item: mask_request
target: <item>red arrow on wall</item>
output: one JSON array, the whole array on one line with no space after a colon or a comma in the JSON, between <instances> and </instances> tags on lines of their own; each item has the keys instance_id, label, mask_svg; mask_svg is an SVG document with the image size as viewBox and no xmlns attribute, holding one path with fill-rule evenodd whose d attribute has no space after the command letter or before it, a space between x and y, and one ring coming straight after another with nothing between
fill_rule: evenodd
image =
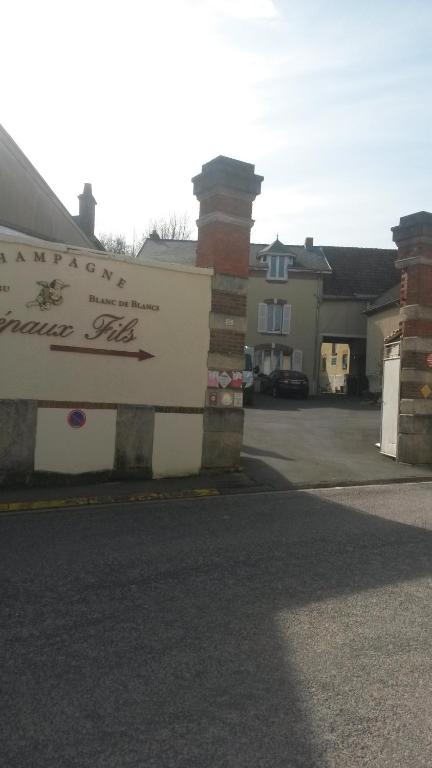
<instances>
[{"instance_id":1,"label":"red arrow on wall","mask_svg":"<svg viewBox=\"0 0 432 768\"><path fill-rule=\"evenodd\" d=\"M59 345L52 344L49 348L53 351L80 353L98 355L103 355L124 357L135 358L139 361L147 360L155 356L141 349L135 352L110 349L106 349Z\"/></svg>"}]
</instances>

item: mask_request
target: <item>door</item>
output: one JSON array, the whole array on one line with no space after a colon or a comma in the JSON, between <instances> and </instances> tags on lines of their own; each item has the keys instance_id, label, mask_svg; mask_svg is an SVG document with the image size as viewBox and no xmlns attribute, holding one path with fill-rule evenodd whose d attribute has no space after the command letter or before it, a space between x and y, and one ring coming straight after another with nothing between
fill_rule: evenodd
<instances>
[{"instance_id":1,"label":"door","mask_svg":"<svg viewBox=\"0 0 432 768\"><path fill-rule=\"evenodd\" d=\"M396 342L385 346L383 366L382 414L381 415L381 441L380 452L386 455L396 458L397 453L399 403L400 371L400 343Z\"/></svg>"}]
</instances>

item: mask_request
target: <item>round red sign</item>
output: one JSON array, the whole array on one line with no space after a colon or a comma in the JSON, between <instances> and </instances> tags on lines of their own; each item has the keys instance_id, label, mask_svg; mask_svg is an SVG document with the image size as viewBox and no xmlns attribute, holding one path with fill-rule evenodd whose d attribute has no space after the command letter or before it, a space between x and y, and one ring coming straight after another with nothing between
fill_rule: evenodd
<instances>
[{"instance_id":1,"label":"round red sign","mask_svg":"<svg viewBox=\"0 0 432 768\"><path fill-rule=\"evenodd\" d=\"M67 418L68 423L70 427L75 428L80 428L84 426L86 422L86 416L85 412L79 409L74 409L69 412Z\"/></svg>"},{"instance_id":2,"label":"round red sign","mask_svg":"<svg viewBox=\"0 0 432 768\"><path fill-rule=\"evenodd\" d=\"M427 367L432 368L432 352L429 352L426 356L426 363Z\"/></svg>"}]
</instances>

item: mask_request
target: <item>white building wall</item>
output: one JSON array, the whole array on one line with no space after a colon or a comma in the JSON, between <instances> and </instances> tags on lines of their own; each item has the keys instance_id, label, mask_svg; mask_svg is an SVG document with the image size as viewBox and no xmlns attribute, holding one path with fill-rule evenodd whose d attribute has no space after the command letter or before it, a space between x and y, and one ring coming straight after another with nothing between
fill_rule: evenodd
<instances>
[{"instance_id":1,"label":"white building wall","mask_svg":"<svg viewBox=\"0 0 432 768\"><path fill-rule=\"evenodd\" d=\"M114 469L116 427L116 410L94 409L84 409L86 420L84 426L78 428L70 426L68 418L71 409L57 408L39 408L37 414L37 422L35 456L35 470L39 471L75 474L98 471L108 471Z\"/></svg>"}]
</instances>

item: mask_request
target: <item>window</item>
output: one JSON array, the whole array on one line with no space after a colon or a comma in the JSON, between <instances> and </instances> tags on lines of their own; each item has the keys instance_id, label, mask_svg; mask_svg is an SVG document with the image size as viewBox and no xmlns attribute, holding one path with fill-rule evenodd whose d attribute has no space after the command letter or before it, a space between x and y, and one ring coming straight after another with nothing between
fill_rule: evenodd
<instances>
[{"instance_id":1,"label":"window","mask_svg":"<svg viewBox=\"0 0 432 768\"><path fill-rule=\"evenodd\" d=\"M344 353L342 357L342 368L343 370L347 370L348 368L348 354L346 353Z\"/></svg>"},{"instance_id":2,"label":"window","mask_svg":"<svg viewBox=\"0 0 432 768\"><path fill-rule=\"evenodd\" d=\"M267 307L267 332L281 333L282 329L282 324L283 306L280 304L269 304Z\"/></svg>"},{"instance_id":3,"label":"window","mask_svg":"<svg viewBox=\"0 0 432 768\"><path fill-rule=\"evenodd\" d=\"M290 333L291 306L285 302L276 299L272 299L264 302L260 302L258 306L258 332L263 333L268 333L284 335Z\"/></svg>"},{"instance_id":4,"label":"window","mask_svg":"<svg viewBox=\"0 0 432 768\"><path fill-rule=\"evenodd\" d=\"M324 371L325 372L327 368L327 359L326 357L322 357L322 371Z\"/></svg>"},{"instance_id":5,"label":"window","mask_svg":"<svg viewBox=\"0 0 432 768\"><path fill-rule=\"evenodd\" d=\"M287 272L288 261L288 257L284 256L280 256L270 255L268 259L267 280L278 280L285 281L288 279Z\"/></svg>"},{"instance_id":6,"label":"window","mask_svg":"<svg viewBox=\"0 0 432 768\"><path fill-rule=\"evenodd\" d=\"M301 372L302 370L303 351L298 349L294 349L292 355L292 369L297 372Z\"/></svg>"},{"instance_id":7,"label":"window","mask_svg":"<svg viewBox=\"0 0 432 768\"><path fill-rule=\"evenodd\" d=\"M337 362L337 355L332 355L331 358L331 364L332 366L336 366Z\"/></svg>"}]
</instances>

